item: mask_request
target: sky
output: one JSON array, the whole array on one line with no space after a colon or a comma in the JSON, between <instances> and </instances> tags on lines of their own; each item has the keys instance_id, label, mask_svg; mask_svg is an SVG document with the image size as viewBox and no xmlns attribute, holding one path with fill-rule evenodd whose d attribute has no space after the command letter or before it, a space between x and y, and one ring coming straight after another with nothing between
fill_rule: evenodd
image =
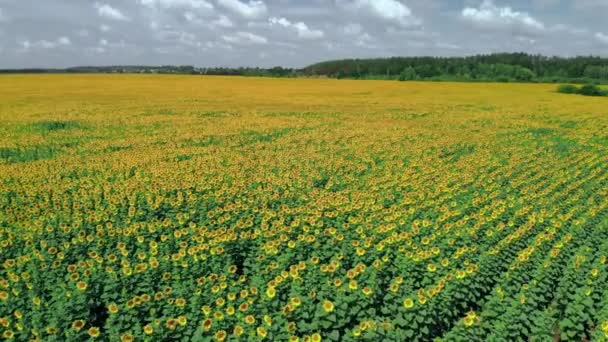
<instances>
[{"instance_id":1,"label":"sky","mask_svg":"<svg viewBox=\"0 0 608 342\"><path fill-rule=\"evenodd\" d=\"M90 65L190 65L201 67L221 66L300 67L329 59L399 56L460 56L482 53L519 51L561 56L592 55L608 55L608 0L97 0L0 0L0 68L59 67Z\"/></svg>"}]
</instances>

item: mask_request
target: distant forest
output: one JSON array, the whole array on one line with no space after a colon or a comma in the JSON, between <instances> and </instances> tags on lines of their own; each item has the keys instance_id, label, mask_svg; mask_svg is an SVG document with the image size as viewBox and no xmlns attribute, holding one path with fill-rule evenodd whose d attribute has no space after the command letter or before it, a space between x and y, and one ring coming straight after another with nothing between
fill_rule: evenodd
<instances>
[{"instance_id":1,"label":"distant forest","mask_svg":"<svg viewBox=\"0 0 608 342\"><path fill-rule=\"evenodd\" d=\"M520 53L500 53L465 57L402 57L363 59L348 59L322 62L300 69L278 67L268 68L233 68L225 67L199 68L192 66L116 66L98 67L92 66L61 69L42 69L0 70L0 73L142 73L247 76L278 77L321 77L358 79L413 80L458 81L532 82L608 83L608 58L590 56L586 57L582 56L570 58L560 57L550 57Z\"/></svg>"}]
</instances>

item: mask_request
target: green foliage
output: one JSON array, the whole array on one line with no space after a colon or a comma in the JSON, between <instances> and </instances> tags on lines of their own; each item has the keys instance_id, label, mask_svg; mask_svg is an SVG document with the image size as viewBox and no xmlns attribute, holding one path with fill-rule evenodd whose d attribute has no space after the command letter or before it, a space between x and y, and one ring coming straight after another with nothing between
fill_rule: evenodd
<instances>
[{"instance_id":1,"label":"green foliage","mask_svg":"<svg viewBox=\"0 0 608 342\"><path fill-rule=\"evenodd\" d=\"M567 85L560 85L557 90L557 92L567 94L577 94L579 90L579 89L577 86L569 84L565 84Z\"/></svg>"},{"instance_id":2,"label":"green foliage","mask_svg":"<svg viewBox=\"0 0 608 342\"><path fill-rule=\"evenodd\" d=\"M75 121L40 121L42 122L37 122L32 125L34 129L45 132L50 132L78 128L82 125Z\"/></svg>"},{"instance_id":3,"label":"green foliage","mask_svg":"<svg viewBox=\"0 0 608 342\"><path fill-rule=\"evenodd\" d=\"M162 74L215 75L264 77L322 77L367 79L395 79L403 81L416 79L438 81L550 82L557 83L567 82L581 84L596 82L608 83L608 59L594 56L569 58L551 57L521 53L497 53L485 55L479 55L464 57L402 57L363 59L347 59L321 62L301 69L287 68L278 66L269 68L251 67L218 67L198 68L191 66L120 66L95 67L90 66L61 69L38 69L0 70L0 74L5 73L139 73Z\"/></svg>"},{"instance_id":4,"label":"green foliage","mask_svg":"<svg viewBox=\"0 0 608 342\"><path fill-rule=\"evenodd\" d=\"M417 74L415 69L410 66L409 66L402 71L399 76L399 81L408 81L417 79Z\"/></svg>"},{"instance_id":5,"label":"green foliage","mask_svg":"<svg viewBox=\"0 0 608 342\"><path fill-rule=\"evenodd\" d=\"M22 147L11 148L5 147L0 149L0 160L9 164L14 163L33 161L41 159L47 159L53 157L60 151L56 149L49 146L41 145L35 146Z\"/></svg>"},{"instance_id":6,"label":"green foliage","mask_svg":"<svg viewBox=\"0 0 608 342\"><path fill-rule=\"evenodd\" d=\"M560 85L557 90L557 92L567 94L577 94L587 96L608 96L608 91L602 89L596 85L592 84L587 84L579 88L573 85Z\"/></svg>"},{"instance_id":7,"label":"green foliage","mask_svg":"<svg viewBox=\"0 0 608 342\"><path fill-rule=\"evenodd\" d=\"M314 64L298 72L307 76L322 76L348 78L366 79L382 77L403 80L409 80L411 73L410 68L414 70L418 79L427 80L465 81L532 82L536 81L551 82L560 82L587 83L591 81L604 82L608 81L608 59L597 57L581 57L571 58L549 57L538 55L530 55L523 53L499 53L495 54L462 57L403 57L364 59L349 59L330 61Z\"/></svg>"},{"instance_id":8,"label":"green foliage","mask_svg":"<svg viewBox=\"0 0 608 342\"><path fill-rule=\"evenodd\" d=\"M605 96L607 95L606 91L604 91L596 85L588 84L589 85L585 85L579 89L578 93L582 95L589 96Z\"/></svg>"}]
</instances>

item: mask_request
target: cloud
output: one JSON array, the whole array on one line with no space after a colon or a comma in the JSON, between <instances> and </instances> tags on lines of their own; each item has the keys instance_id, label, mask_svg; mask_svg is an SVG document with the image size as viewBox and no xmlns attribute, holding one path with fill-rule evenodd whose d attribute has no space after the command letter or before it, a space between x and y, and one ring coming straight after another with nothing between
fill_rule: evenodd
<instances>
[{"instance_id":1,"label":"cloud","mask_svg":"<svg viewBox=\"0 0 608 342\"><path fill-rule=\"evenodd\" d=\"M420 25L421 21L420 19L415 17L409 7L396 0L337 0L339 4L348 9L355 10L360 12L369 13L378 18L404 26L413 26Z\"/></svg>"},{"instance_id":2,"label":"cloud","mask_svg":"<svg viewBox=\"0 0 608 342\"><path fill-rule=\"evenodd\" d=\"M345 26L344 26L342 30L344 34L349 35L358 35L363 32L363 26L357 23L350 23Z\"/></svg>"},{"instance_id":3,"label":"cloud","mask_svg":"<svg viewBox=\"0 0 608 342\"><path fill-rule=\"evenodd\" d=\"M324 32L320 30L314 30L309 28L305 23L301 22L293 23L285 18L280 18L272 17L268 20L272 27L277 25L291 29L296 31L299 38L306 39L319 39L324 37Z\"/></svg>"},{"instance_id":4,"label":"cloud","mask_svg":"<svg viewBox=\"0 0 608 342\"><path fill-rule=\"evenodd\" d=\"M130 19L119 10L110 6L111 5L95 2L94 6L97 10L98 15L104 18L120 21L127 21Z\"/></svg>"},{"instance_id":5,"label":"cloud","mask_svg":"<svg viewBox=\"0 0 608 342\"><path fill-rule=\"evenodd\" d=\"M595 38L600 42L606 44L608 44L608 34L605 34L601 32L597 32L595 35Z\"/></svg>"},{"instance_id":6,"label":"cloud","mask_svg":"<svg viewBox=\"0 0 608 342\"><path fill-rule=\"evenodd\" d=\"M59 47L72 45L71 41L68 37L62 36L54 41L44 40L40 40L35 42L31 42L28 40L23 41L20 43L21 47L21 51L24 52L29 50L33 48L40 49L54 49Z\"/></svg>"},{"instance_id":7,"label":"cloud","mask_svg":"<svg viewBox=\"0 0 608 342\"><path fill-rule=\"evenodd\" d=\"M231 65L286 66L301 67L317 61L350 57L356 58L410 55L468 55L482 53L520 51L536 54L568 56L583 55L606 55L608 33L603 16L608 8L608 0L458 0L128 0L104 0L72 1L66 0L20 1L0 0L0 12L6 21L0 22L0 44L3 48L0 59L3 67L24 67L125 64L184 64L200 66ZM257 58L262 50L266 54L264 59ZM29 47L29 53L23 53L23 46ZM130 21L120 21L124 17Z\"/></svg>"},{"instance_id":8,"label":"cloud","mask_svg":"<svg viewBox=\"0 0 608 342\"><path fill-rule=\"evenodd\" d=\"M241 31L231 35L226 35L222 36L222 39L227 42L232 44L245 45L263 45L268 43L268 39L264 37L250 32Z\"/></svg>"},{"instance_id":9,"label":"cloud","mask_svg":"<svg viewBox=\"0 0 608 342\"><path fill-rule=\"evenodd\" d=\"M234 23L226 16L224 15L220 15L218 19L212 21L212 26L217 27L227 28L231 28L234 27Z\"/></svg>"},{"instance_id":10,"label":"cloud","mask_svg":"<svg viewBox=\"0 0 608 342\"><path fill-rule=\"evenodd\" d=\"M58 37L57 43L60 45L71 45L71 40L67 37L63 36L59 38Z\"/></svg>"},{"instance_id":11,"label":"cloud","mask_svg":"<svg viewBox=\"0 0 608 342\"><path fill-rule=\"evenodd\" d=\"M545 25L541 22L525 12L514 11L510 6L502 7L497 7L492 0L484 0L478 8L470 7L464 8L461 13L462 18L479 28L489 30L508 30L513 31L518 34L531 34L541 32L545 30Z\"/></svg>"},{"instance_id":12,"label":"cloud","mask_svg":"<svg viewBox=\"0 0 608 342\"><path fill-rule=\"evenodd\" d=\"M268 10L266 5L263 1L259 0L251 0L247 3L244 3L238 0L218 0L218 4L231 11L245 18L250 19L258 19L265 16Z\"/></svg>"},{"instance_id":13,"label":"cloud","mask_svg":"<svg viewBox=\"0 0 608 342\"><path fill-rule=\"evenodd\" d=\"M213 4L205 0L139 0L140 4L152 8L162 9L179 8L202 9L209 10L213 10L214 8Z\"/></svg>"},{"instance_id":14,"label":"cloud","mask_svg":"<svg viewBox=\"0 0 608 342\"><path fill-rule=\"evenodd\" d=\"M604 0L575 0L577 1L573 1L573 5L576 10L590 11L597 10L604 10L608 9L608 1Z\"/></svg>"},{"instance_id":15,"label":"cloud","mask_svg":"<svg viewBox=\"0 0 608 342\"><path fill-rule=\"evenodd\" d=\"M7 18L4 13L2 8L0 8L0 22L6 21L7 19Z\"/></svg>"}]
</instances>

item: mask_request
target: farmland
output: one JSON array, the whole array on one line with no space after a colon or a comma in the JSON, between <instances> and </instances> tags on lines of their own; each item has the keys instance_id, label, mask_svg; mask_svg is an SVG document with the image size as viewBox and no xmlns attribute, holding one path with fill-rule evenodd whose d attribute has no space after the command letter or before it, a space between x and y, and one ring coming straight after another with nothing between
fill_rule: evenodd
<instances>
[{"instance_id":1,"label":"farmland","mask_svg":"<svg viewBox=\"0 0 608 342\"><path fill-rule=\"evenodd\" d=\"M117 341L204 340L257 340L326 341L330 340L560 341L607 340L608 332L608 99L558 94L552 84L487 84L130 75L8 75L0 77L0 335L7 339L56 341L97 339Z\"/></svg>"}]
</instances>

